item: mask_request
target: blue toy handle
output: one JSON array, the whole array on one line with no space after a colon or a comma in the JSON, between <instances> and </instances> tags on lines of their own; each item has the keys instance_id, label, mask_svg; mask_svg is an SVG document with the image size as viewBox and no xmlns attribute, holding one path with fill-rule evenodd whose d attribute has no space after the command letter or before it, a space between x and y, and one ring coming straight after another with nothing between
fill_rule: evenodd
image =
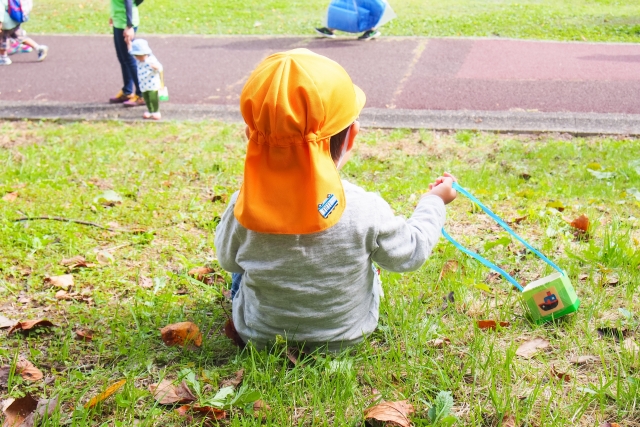
<instances>
[{"instance_id":1,"label":"blue toy handle","mask_svg":"<svg viewBox=\"0 0 640 427\"><path fill-rule=\"evenodd\" d=\"M455 190L459 192L476 204L488 215L498 223L503 228L518 240L528 249L535 254L549 265L559 272L564 275L563 270L518 235L499 217L483 204L455 181L452 186ZM486 266L496 271L521 291L523 291L522 286L512 277L506 272L480 255L465 248L451 237L443 228L442 235L461 251L474 258Z\"/></svg>"}]
</instances>

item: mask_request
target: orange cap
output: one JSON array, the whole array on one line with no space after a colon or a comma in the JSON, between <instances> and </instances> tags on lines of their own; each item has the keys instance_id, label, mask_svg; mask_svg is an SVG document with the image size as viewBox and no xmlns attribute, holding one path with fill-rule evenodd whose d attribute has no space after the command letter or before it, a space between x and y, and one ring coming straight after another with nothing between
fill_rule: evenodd
<instances>
[{"instance_id":1,"label":"orange cap","mask_svg":"<svg viewBox=\"0 0 640 427\"><path fill-rule=\"evenodd\" d=\"M345 196L340 177L330 153L330 137L350 126L357 118L367 99L361 89L354 85L346 71L336 62L305 49L295 49L271 55L258 65L243 88L240 100L241 113L250 130L242 187L234 209L235 218L246 228L258 232L277 234L308 234L325 230L338 222L346 206Z\"/></svg>"}]
</instances>

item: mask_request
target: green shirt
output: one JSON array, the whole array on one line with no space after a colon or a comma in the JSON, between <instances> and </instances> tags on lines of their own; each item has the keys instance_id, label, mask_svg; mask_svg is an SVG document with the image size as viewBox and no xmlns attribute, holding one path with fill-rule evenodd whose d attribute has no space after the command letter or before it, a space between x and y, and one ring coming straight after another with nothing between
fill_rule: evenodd
<instances>
[{"instance_id":1,"label":"green shirt","mask_svg":"<svg viewBox=\"0 0 640 427\"><path fill-rule=\"evenodd\" d=\"M127 21L125 4L125 0L111 0L111 15L113 22L114 27L120 29L125 29L127 26ZM132 0L132 25L135 27L139 26L139 15L138 8Z\"/></svg>"}]
</instances>

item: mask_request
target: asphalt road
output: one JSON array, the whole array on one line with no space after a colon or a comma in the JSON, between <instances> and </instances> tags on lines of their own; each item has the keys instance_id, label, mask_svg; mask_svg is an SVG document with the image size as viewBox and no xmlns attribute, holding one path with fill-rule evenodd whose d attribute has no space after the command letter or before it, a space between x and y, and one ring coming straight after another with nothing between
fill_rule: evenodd
<instances>
[{"instance_id":1,"label":"asphalt road","mask_svg":"<svg viewBox=\"0 0 640 427\"><path fill-rule=\"evenodd\" d=\"M441 39L390 37L364 42L349 37L333 40L308 37L257 37L147 36L147 40L165 69L165 80L170 92L171 103L191 105L236 105L244 82L257 63L271 53L303 46L341 63L367 95L367 107L381 109L418 110L605 113L640 114L640 44L573 43L507 40L501 39ZM37 63L35 53L12 55L13 65L0 67L0 101L82 103L104 103L119 90L122 84L112 38L108 36L34 36L36 40L51 47L45 62Z\"/></svg>"}]
</instances>

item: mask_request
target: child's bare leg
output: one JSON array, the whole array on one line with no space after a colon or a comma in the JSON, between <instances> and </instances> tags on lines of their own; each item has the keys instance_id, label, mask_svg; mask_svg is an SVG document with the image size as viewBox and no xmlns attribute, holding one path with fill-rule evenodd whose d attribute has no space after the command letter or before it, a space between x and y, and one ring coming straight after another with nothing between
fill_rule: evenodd
<instances>
[{"instance_id":1,"label":"child's bare leg","mask_svg":"<svg viewBox=\"0 0 640 427\"><path fill-rule=\"evenodd\" d=\"M32 39L27 37L28 38L25 38L21 39L21 43L31 47L37 50L40 45Z\"/></svg>"}]
</instances>

